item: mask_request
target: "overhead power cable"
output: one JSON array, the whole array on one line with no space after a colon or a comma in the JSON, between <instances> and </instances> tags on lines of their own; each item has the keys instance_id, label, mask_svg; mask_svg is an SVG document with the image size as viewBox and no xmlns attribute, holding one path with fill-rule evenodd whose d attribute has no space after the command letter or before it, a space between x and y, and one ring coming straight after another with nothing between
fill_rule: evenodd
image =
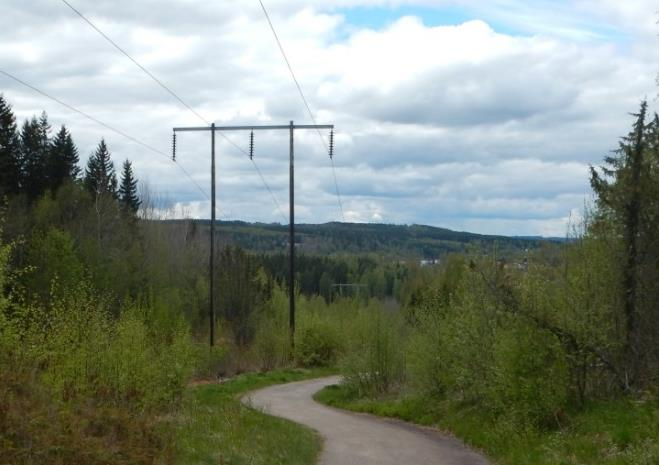
<instances>
[{"instance_id":1,"label":"overhead power cable","mask_svg":"<svg viewBox=\"0 0 659 465\"><path fill-rule=\"evenodd\" d=\"M191 112L208 125L212 124L209 122L160 80L136 60L115 42L91 21L86 17L70 3L66 0L61 0L61 1L87 23L105 39L116 49L125 56L162 88L167 92Z\"/></svg>"},{"instance_id":2,"label":"overhead power cable","mask_svg":"<svg viewBox=\"0 0 659 465\"><path fill-rule=\"evenodd\" d=\"M0 73L39 94L78 114L107 129L139 145L156 154L164 157L175 164L207 199L211 198L201 187L187 171L186 169L177 162L172 160L168 154L110 125L67 103L47 93L17 77L5 71L0 69Z\"/></svg>"},{"instance_id":3,"label":"overhead power cable","mask_svg":"<svg viewBox=\"0 0 659 465\"><path fill-rule=\"evenodd\" d=\"M317 125L316 121L307 99L295 74L285 51L274 26L272 22L269 14L262 0L258 0L272 32L279 49L286 64L297 89L307 111L314 125ZM342 201L337 179L335 166L333 158L330 157L331 164L337 199L343 220L345 223L345 218ZM316 129L319 137L326 151L329 152L329 148L319 129Z\"/></svg>"},{"instance_id":4,"label":"overhead power cable","mask_svg":"<svg viewBox=\"0 0 659 465\"><path fill-rule=\"evenodd\" d=\"M74 12L116 49L127 58L144 73L205 124L211 126L210 122L196 111L192 106L187 103L177 94L171 89L121 47L67 0L60 0L64 4ZM281 216L285 221L285 216L272 190L268 184L253 158L252 163L258 174L264 186L270 194L275 205ZM244 149L224 134L218 131L220 136L246 156L249 157L249 153Z\"/></svg>"}]
</instances>

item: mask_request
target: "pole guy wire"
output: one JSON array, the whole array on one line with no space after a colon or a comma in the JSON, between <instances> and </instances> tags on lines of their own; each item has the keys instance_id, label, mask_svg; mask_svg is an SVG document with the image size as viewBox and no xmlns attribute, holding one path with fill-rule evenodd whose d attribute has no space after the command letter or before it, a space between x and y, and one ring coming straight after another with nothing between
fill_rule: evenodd
<instances>
[{"instance_id":1,"label":"pole guy wire","mask_svg":"<svg viewBox=\"0 0 659 465\"><path fill-rule=\"evenodd\" d=\"M186 169L177 162L171 159L169 155L162 151L157 149L126 133L94 117L51 95L7 72L0 69L0 73L39 94L78 114L107 129L156 154L162 156L176 164L179 168L205 197L209 199L208 195L187 171Z\"/></svg>"},{"instance_id":2,"label":"pole guy wire","mask_svg":"<svg viewBox=\"0 0 659 465\"><path fill-rule=\"evenodd\" d=\"M210 127L210 122L196 111L170 88L166 85L145 67L136 60L83 14L70 3L66 0L60 0L64 4L74 12L97 32L117 50L126 57L157 84L173 97L199 119ZM260 179L270 194L280 215L285 219L285 217L277 200L272 190L266 181L255 161L252 159L252 163L259 175ZM220 136L245 155L249 157L249 154L244 149L221 132L217 132Z\"/></svg>"},{"instance_id":3,"label":"pole guy wire","mask_svg":"<svg viewBox=\"0 0 659 465\"><path fill-rule=\"evenodd\" d=\"M306 109L314 125L317 125L316 121L307 99L295 74L292 67L267 10L262 0L258 0L272 32L279 49L295 84ZM338 185L335 166L333 159L330 158L337 198L343 220L345 223L345 218L341 196ZM320 139L326 151L329 152L329 148L319 129L316 129Z\"/></svg>"}]
</instances>

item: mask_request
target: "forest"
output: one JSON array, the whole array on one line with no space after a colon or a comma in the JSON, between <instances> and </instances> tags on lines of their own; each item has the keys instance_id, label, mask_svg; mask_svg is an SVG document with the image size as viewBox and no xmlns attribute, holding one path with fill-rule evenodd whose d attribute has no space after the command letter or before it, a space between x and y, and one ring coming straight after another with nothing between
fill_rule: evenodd
<instances>
[{"instance_id":1,"label":"forest","mask_svg":"<svg viewBox=\"0 0 659 465\"><path fill-rule=\"evenodd\" d=\"M406 225L358 223L340 223L335 222L323 224L296 224L295 240L297 249L306 254L327 256L353 254L364 255L368 254L393 260L401 260L413 258L422 259L435 259L451 253L466 252L470 249L488 249L497 248L501 256L509 256L514 253L522 252L526 249L535 248L548 241L559 242L566 238L546 238L512 237L485 235L456 231L424 225ZM271 253L276 250L285 250L288 243L288 225L257 223L249 223L238 221L218 221L219 233L218 241L222 244L237 245L249 251L259 253ZM196 220L190 225L191 231L208 235L209 220ZM166 222L174 224L184 220L170 220Z\"/></svg>"},{"instance_id":2,"label":"forest","mask_svg":"<svg viewBox=\"0 0 659 465\"><path fill-rule=\"evenodd\" d=\"M313 463L315 442L298 445L308 459L296 461L255 453L261 447L286 447L286 440L271 439L289 426L270 422L234 402L241 382L254 388L267 382L257 374L289 370L287 378L341 372L345 382L320 392L317 399L328 404L436 426L461 438L499 464L659 464L659 116L649 114L644 101L617 148L589 173L595 199L562 241L501 238L497 240L444 231L429 247L406 246L412 233L422 242L438 232L420 227L393 227L400 238L372 233L361 247L355 239L372 225L333 225L315 233L331 235L332 251L313 248L298 256L295 287L299 314L294 347L289 344L286 255L280 237L267 244L249 236L255 247L229 240L217 249L217 345L208 350L208 233L194 221L163 221L147 186L138 190L138 176L127 159L117 175L110 148L102 139L83 168L72 134L63 126L54 132L46 114L18 123L9 102L0 95L0 424L0 465L63 464ZM225 406L220 421L209 417L205 398L213 393ZM363 292L340 295L334 284L358 283ZM442 258L437 266L420 267L417 260L428 254ZM213 454L203 455L202 439L218 437ZM223 391L218 379L238 380ZM246 438L254 434L264 440L261 446Z\"/></svg>"}]
</instances>

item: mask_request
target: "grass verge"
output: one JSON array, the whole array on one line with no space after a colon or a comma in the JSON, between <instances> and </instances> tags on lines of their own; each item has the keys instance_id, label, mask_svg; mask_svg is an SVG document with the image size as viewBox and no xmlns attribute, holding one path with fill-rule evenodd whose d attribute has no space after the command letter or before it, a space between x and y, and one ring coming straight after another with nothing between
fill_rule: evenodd
<instances>
[{"instance_id":1,"label":"grass verge","mask_svg":"<svg viewBox=\"0 0 659 465\"><path fill-rule=\"evenodd\" d=\"M329 386L315 394L314 399L331 406L383 416L392 417L419 424L434 426L449 432L462 439L471 446L482 451L496 463L502 465L659 465L659 400L639 402L624 400L594 403L579 412L566 415L563 427L557 430L521 429L512 422L494 418L467 406L420 397L370 399L358 398L344 386Z\"/></svg>"},{"instance_id":2,"label":"grass verge","mask_svg":"<svg viewBox=\"0 0 659 465\"><path fill-rule=\"evenodd\" d=\"M224 383L203 385L190 388L186 394L177 424L176 439L177 465L198 465L213 464L240 465L244 464L257 465L310 465L315 463L321 446L320 438L310 429L286 420L269 416L240 404L240 396L249 391L272 385L331 375L332 371L325 369L289 369L262 373L243 374Z\"/></svg>"}]
</instances>

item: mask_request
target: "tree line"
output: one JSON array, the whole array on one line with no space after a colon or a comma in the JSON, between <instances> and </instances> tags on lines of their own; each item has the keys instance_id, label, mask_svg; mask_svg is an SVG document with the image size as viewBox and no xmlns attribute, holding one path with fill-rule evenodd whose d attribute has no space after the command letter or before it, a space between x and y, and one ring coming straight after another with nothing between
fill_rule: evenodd
<instances>
[{"instance_id":1,"label":"tree line","mask_svg":"<svg viewBox=\"0 0 659 465\"><path fill-rule=\"evenodd\" d=\"M97 197L107 196L117 201L125 212L136 214L140 205L137 189L137 180L134 175L131 162L127 159L123 163L120 182L118 183L114 165L107 146L103 138L89 158L84 171L80 169L78 150L68 129L63 124L55 135L51 136L52 129L46 113L25 120L19 129L11 106L0 93L0 198L11 196L24 196L28 203L33 203L47 192L55 193L64 183L81 182L90 195Z\"/></svg>"}]
</instances>

